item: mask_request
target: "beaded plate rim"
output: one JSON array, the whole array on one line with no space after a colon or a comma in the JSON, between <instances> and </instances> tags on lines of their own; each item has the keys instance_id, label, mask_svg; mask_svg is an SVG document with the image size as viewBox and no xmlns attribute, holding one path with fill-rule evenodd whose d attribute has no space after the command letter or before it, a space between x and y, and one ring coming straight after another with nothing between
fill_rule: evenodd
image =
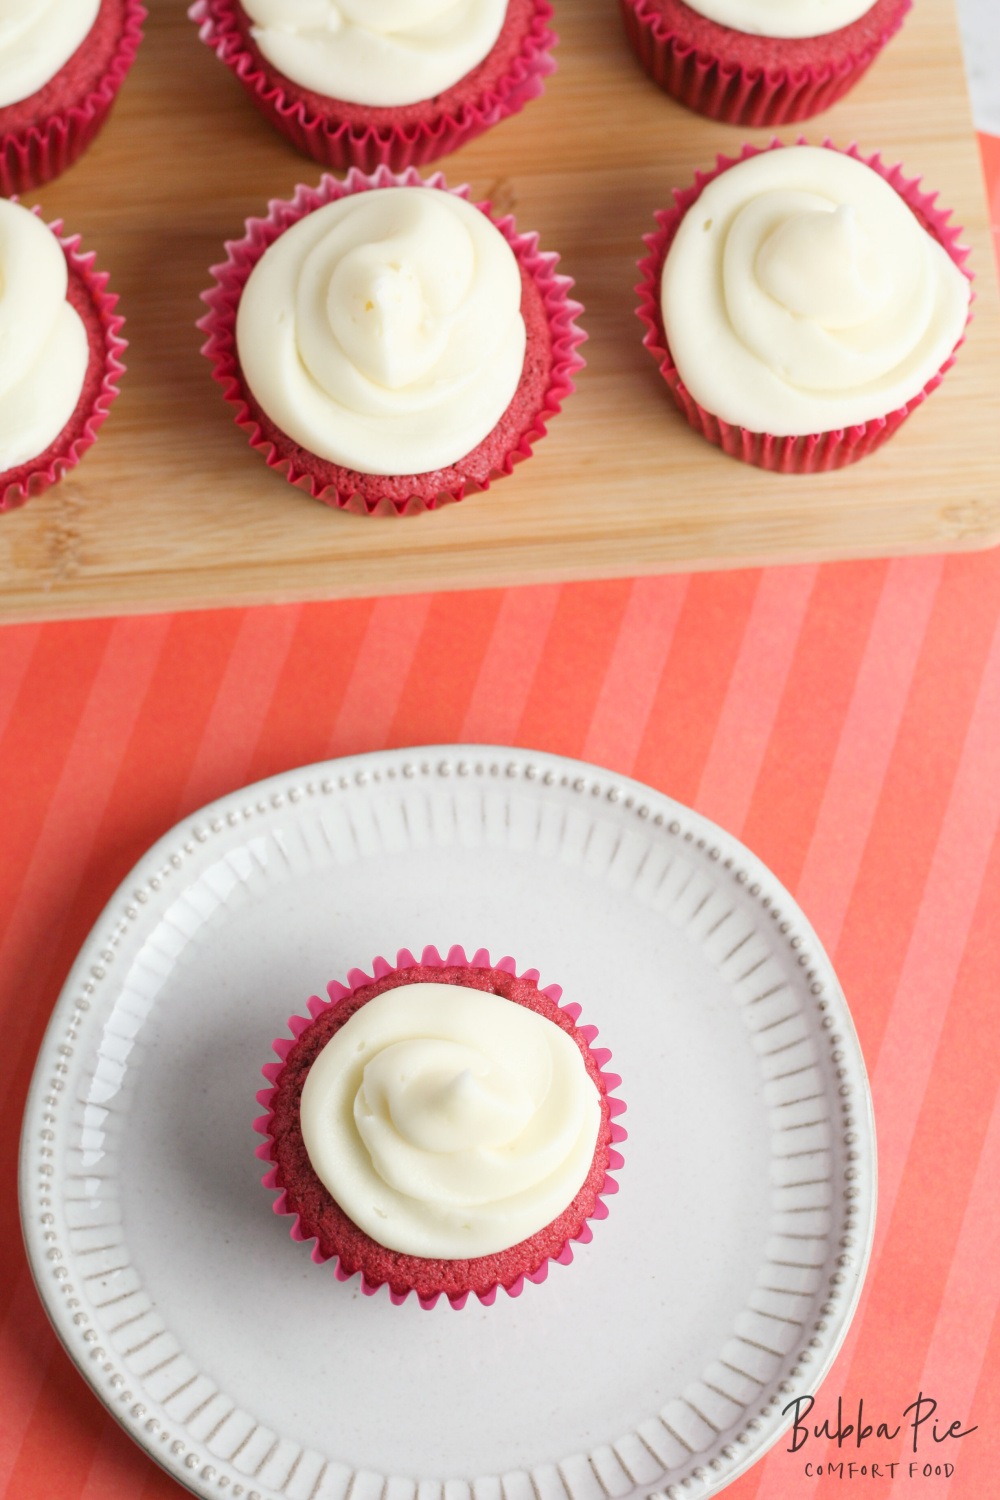
<instances>
[{"instance_id":1,"label":"beaded plate rim","mask_svg":"<svg viewBox=\"0 0 1000 1500\"><path fill-rule=\"evenodd\" d=\"M782 1357L783 1380L756 1381L771 1394L758 1412L749 1400L739 1430L703 1464L695 1450L675 1474L663 1464L661 1479L634 1480L631 1491L610 1484L591 1454L585 1487L611 1499L635 1492L658 1500L708 1500L757 1461L790 1425L782 1400L805 1375L813 1392L830 1369L849 1328L860 1297L874 1233L876 1182L874 1118L870 1091L853 1020L833 969L805 915L769 869L739 841L696 812L633 779L566 757L499 746L439 745L367 753L290 770L229 794L184 819L152 846L115 892L80 950L49 1021L30 1086L20 1147L19 1192L22 1225L29 1264L46 1313L72 1361L102 1403L149 1456L194 1493L204 1497L267 1500L290 1485L296 1464L278 1489L232 1468L180 1434L184 1421L165 1423L150 1409L122 1357L106 1349L71 1281L74 1258L52 1212L59 1109L75 1046L123 939L140 925L143 908L219 834L271 816L285 806L386 782L459 778L536 781L614 805L648 831L654 828L744 890L774 922L769 936L790 965L804 970L802 988L815 1008L817 1035L827 1032L846 1145L854 1161L834 1183L847 1203L845 1228L853 1230L849 1253L830 1253L823 1267L827 1289L820 1322L802 1328L801 1337ZM380 1500L391 1481L359 1470L344 1487L349 1500ZM578 1500L563 1461L550 1467L560 1494ZM522 1476L535 1500L549 1500L534 1471ZM633 1478L610 1447L608 1461ZM496 1480L496 1500L515 1500ZM635 1440L658 1458L640 1431ZM479 1500L479 1482L464 1487Z\"/></svg>"}]
</instances>

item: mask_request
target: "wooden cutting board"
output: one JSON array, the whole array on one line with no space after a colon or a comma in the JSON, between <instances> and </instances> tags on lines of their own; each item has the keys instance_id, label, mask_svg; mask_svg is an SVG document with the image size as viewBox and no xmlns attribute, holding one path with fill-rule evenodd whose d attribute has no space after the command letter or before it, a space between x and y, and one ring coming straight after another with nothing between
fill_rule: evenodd
<instances>
[{"instance_id":1,"label":"wooden cutting board","mask_svg":"<svg viewBox=\"0 0 1000 1500\"><path fill-rule=\"evenodd\" d=\"M634 296L635 264L655 209L720 151L770 136L707 122L674 104L645 77L627 46L614 0L555 0L559 67L540 99L441 165L453 185L464 180L560 254L586 310L581 320L590 337L577 392L529 461L482 496L410 519L366 519L338 513L304 495L268 469L236 427L199 351L199 295L227 237L240 236L244 218L321 173L265 125L228 71L200 41L181 0L149 0L151 12L140 54L102 136L77 167L33 197L94 248L120 294L130 346L122 392L96 446L64 483L0 520L0 620L44 618L646 573L778 561L977 548L1000 541L1000 316L990 236L952 0L917 0L903 29L853 94L801 130L806 139L877 148L940 191L973 246L977 299L969 338L945 384L880 453L842 473L811 477L773 477L726 458L686 429L642 343Z\"/></svg>"}]
</instances>

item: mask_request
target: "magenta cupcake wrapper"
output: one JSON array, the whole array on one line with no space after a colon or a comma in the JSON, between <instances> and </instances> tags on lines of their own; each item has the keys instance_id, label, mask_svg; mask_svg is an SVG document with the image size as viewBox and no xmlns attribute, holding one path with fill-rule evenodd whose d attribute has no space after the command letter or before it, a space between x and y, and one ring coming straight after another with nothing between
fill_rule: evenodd
<instances>
[{"instance_id":1,"label":"magenta cupcake wrapper","mask_svg":"<svg viewBox=\"0 0 1000 1500\"><path fill-rule=\"evenodd\" d=\"M232 0L195 0L187 15L199 25L199 36L236 76L258 109L297 149L323 165L341 170L353 167L370 174L382 166L398 172L410 166L423 165L453 151L512 114L543 92L544 78L556 68L550 53L558 39L549 26L553 12L548 0L536 0L535 17L509 73L476 104L464 103L456 115L444 115L432 123L419 121L405 126L359 125L314 115L303 101L289 98L279 83L269 77L247 49L236 23Z\"/></svg>"},{"instance_id":2,"label":"magenta cupcake wrapper","mask_svg":"<svg viewBox=\"0 0 1000 1500\"><path fill-rule=\"evenodd\" d=\"M650 10L645 0L620 0L620 8L628 40L646 72L658 85L685 106L712 119L729 124L759 128L801 122L832 106L857 82L900 27L912 0L902 4L878 37L836 65L771 70L733 65L681 37L658 12Z\"/></svg>"},{"instance_id":3,"label":"magenta cupcake wrapper","mask_svg":"<svg viewBox=\"0 0 1000 1500\"><path fill-rule=\"evenodd\" d=\"M127 0L125 25L117 48L99 85L78 104L59 109L43 122L15 132L0 134L0 194L7 197L39 187L66 171L85 151L99 131L133 62L142 37L142 24L148 14L139 0Z\"/></svg>"},{"instance_id":4,"label":"magenta cupcake wrapper","mask_svg":"<svg viewBox=\"0 0 1000 1500\"><path fill-rule=\"evenodd\" d=\"M650 253L637 263L643 279L635 288L640 300L636 314L647 327L643 342L657 360L677 406L694 430L732 457L773 472L795 474L824 472L847 466L879 448L940 383L964 341L964 334L938 371L905 406L856 426L813 434L781 437L752 431L723 421L698 404L684 385L671 354L664 329L660 301L660 284L664 262L680 222L708 183L733 166L765 150L783 149L783 143L775 139L766 149L744 144L739 157L718 156L714 171L696 173L693 187L674 190L675 207L656 211L657 230L643 237ZM970 281L974 278L965 265L970 249L958 243L963 229L949 222L952 211L936 208L937 193L920 192L921 177L906 178L901 165L885 166L879 153L864 157L854 143L841 152L872 168L896 191ZM823 148L841 150L826 138ZM797 144L809 144L801 137Z\"/></svg>"},{"instance_id":5,"label":"magenta cupcake wrapper","mask_svg":"<svg viewBox=\"0 0 1000 1500\"><path fill-rule=\"evenodd\" d=\"M277 1091L274 1085L296 1040L319 1016L366 985L395 972L420 965L427 967L494 968L537 984L540 971L530 968L518 976L514 959L506 955L493 964L487 950L480 949L469 959L461 946L453 945L443 959L435 945L424 947L419 961L407 948L398 951L394 965L381 957L375 957L370 975L356 968L348 971L346 987L335 980L327 986L328 1001L314 995L308 1002L308 1016L291 1015L287 1023L292 1036L275 1039L272 1048L280 1061L264 1065L262 1071L270 1086L257 1092L257 1100L268 1112L254 1122L254 1130L266 1137L255 1153L262 1161L273 1162L270 1128L272 1113L270 1106ZM592 1045L599 1033L596 1025L576 1026L576 1030L584 1037L602 1078L611 1118L607 1173L593 1210L572 1240L588 1244L593 1236L588 1221L606 1219L609 1211L603 1197L617 1194L618 1182L609 1174L625 1165L621 1154L612 1147L627 1138L627 1132L614 1118L625 1112L626 1103L612 1094L621 1084L620 1076L605 1069L611 1058L610 1050ZM261 1179L264 1188L280 1190L271 1207L276 1214L293 1217L289 1235L298 1242L316 1238L303 1231L299 1215L287 1207L287 1194L277 1181L277 1168L272 1166ZM520 1296L526 1279L538 1284L547 1278L549 1261L568 1266L573 1260L572 1243L568 1238L556 1255L547 1257L535 1272L520 1274L505 1290L510 1297ZM362 1272L345 1272L336 1256L326 1257L315 1242L310 1256L317 1265L333 1259L336 1279L346 1281L358 1275L362 1292L371 1297L386 1283L371 1284ZM538 991L555 1004L576 1024L582 1008L575 1003L558 1006L563 990L554 983ZM501 1283L496 1283L487 1293L474 1293L483 1305L493 1305ZM427 1298L413 1290L422 1309L433 1309L443 1292ZM455 1310L465 1307L470 1292L446 1298ZM410 1295L388 1289L393 1305L402 1305Z\"/></svg>"},{"instance_id":6,"label":"magenta cupcake wrapper","mask_svg":"<svg viewBox=\"0 0 1000 1500\"><path fill-rule=\"evenodd\" d=\"M62 220L55 220L48 226L63 248L71 273L76 273L84 284L99 318L104 338L104 367L100 390L81 429L74 413L64 430L40 457L47 460L35 468L30 460L7 473L19 476L15 479L0 478L0 512L15 509L59 481L67 471L76 466L84 454L96 441L98 432L119 392L116 382L124 372L125 367L120 357L128 343L119 335L125 319L114 311L118 301L117 294L107 292L108 273L94 270L95 252L80 253L80 235L65 237L61 234ZM36 206L31 210L41 218L41 209Z\"/></svg>"},{"instance_id":7,"label":"magenta cupcake wrapper","mask_svg":"<svg viewBox=\"0 0 1000 1500\"><path fill-rule=\"evenodd\" d=\"M264 454L268 466L283 474L292 483L331 506L366 515L407 515L434 509L489 488L491 479L511 474L514 465L530 456L535 442L544 437L549 419L557 414L575 387L572 375L585 364L576 349L588 336L573 320L584 308L568 296L573 280L556 272L559 255L538 250L538 234L518 232L512 215L494 219L489 201L478 203L510 245L521 267L531 276L542 293L552 335L552 365L545 399L530 428L491 473L478 481L465 479L428 497L418 493L402 498L385 495L374 501L363 499L351 484L322 480L278 451L251 411L237 356L235 336L236 313L245 283L264 251L292 225L312 211L346 195L386 187L417 186L446 191L469 200L468 185L449 189L441 172L423 180L413 167L398 175L383 167L368 176L352 169L343 182L325 173L316 189L299 184L291 200L270 200L267 217L247 219L244 239L224 243L229 259L209 269L217 284L200 295L210 309L195 325L209 336L201 351L212 362L212 373L236 414L235 421L248 434L251 447Z\"/></svg>"}]
</instances>

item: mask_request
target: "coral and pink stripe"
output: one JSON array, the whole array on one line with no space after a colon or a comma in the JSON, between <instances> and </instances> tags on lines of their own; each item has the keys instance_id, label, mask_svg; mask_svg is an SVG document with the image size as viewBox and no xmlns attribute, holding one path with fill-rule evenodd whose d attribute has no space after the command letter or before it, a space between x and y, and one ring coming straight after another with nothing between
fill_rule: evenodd
<instances>
[{"instance_id":1,"label":"coral and pink stripe","mask_svg":"<svg viewBox=\"0 0 1000 1500\"><path fill-rule=\"evenodd\" d=\"M498 741L594 759L692 804L741 836L794 892L831 951L856 1019L872 1080L881 1160L876 1252L855 1326L817 1401L817 1418L836 1417L837 1402L894 1427L919 1391L936 1399L942 1429L957 1419L970 1436L934 1445L928 1425L912 1479L903 1434L854 1446L814 1438L796 1455L783 1442L726 1492L730 1500L820 1500L857 1491L905 1500L981 1500L995 1492L1000 1464L1000 1198L1000 551L975 555L851 563L15 627L0 630L0 745L3 858L0 862L0 997L6 1062L0 1090L0 1500L181 1500L182 1490L132 1446L78 1378L42 1315L21 1250L14 1191L19 1121L34 1058L51 1007L77 949L108 897L149 843L198 805L247 781L330 755L432 741ZM894 1479L847 1478L847 1464L898 1463ZM1000 142L985 148L1000 206ZM924 1478L924 1461L955 1467Z\"/></svg>"}]
</instances>

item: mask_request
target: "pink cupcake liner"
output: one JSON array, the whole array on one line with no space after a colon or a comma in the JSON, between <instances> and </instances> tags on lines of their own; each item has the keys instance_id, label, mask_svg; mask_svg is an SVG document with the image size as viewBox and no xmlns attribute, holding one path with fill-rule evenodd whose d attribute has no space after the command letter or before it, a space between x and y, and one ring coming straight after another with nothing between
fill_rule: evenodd
<instances>
[{"instance_id":1,"label":"pink cupcake liner","mask_svg":"<svg viewBox=\"0 0 1000 1500\"><path fill-rule=\"evenodd\" d=\"M453 151L522 108L544 91L544 78L556 68L550 53L558 39L549 26L553 12L548 0L535 0L535 16L509 72L476 103L463 103L455 114L442 114L437 120L405 124L358 124L314 114L304 101L289 97L275 69L270 75L247 47L237 23L235 0L196 0L187 13L198 24L200 37L237 77L256 107L298 150L323 165L341 170L353 167L370 174L382 166L396 172L430 162Z\"/></svg>"},{"instance_id":2,"label":"pink cupcake liner","mask_svg":"<svg viewBox=\"0 0 1000 1500\"><path fill-rule=\"evenodd\" d=\"M100 130L131 67L142 38L142 25L148 13L139 0L126 0L126 20L118 45L98 86L87 93L79 103L58 108L43 121L21 130L0 133L0 194L7 197L32 190L50 181L68 169L84 152Z\"/></svg>"},{"instance_id":3,"label":"pink cupcake liner","mask_svg":"<svg viewBox=\"0 0 1000 1500\"><path fill-rule=\"evenodd\" d=\"M533 445L545 435L548 423L575 388L572 375L586 363L576 350L588 335L573 321L583 307L568 296L573 280L555 271L559 255L538 250L538 234L518 232L512 215L494 218L489 201L477 204L508 241L523 271L530 276L542 294L552 339L552 360L547 391L531 425L498 464L484 465L472 475L456 474L457 465L442 473L454 475L428 495L432 474L391 477L358 475L318 459L312 468L280 452L263 428L240 370L235 339L236 312L247 278L267 248L288 228L313 210L349 194L395 186L427 187L470 199L468 185L449 189L441 172L423 180L413 168L397 175L382 167L370 176L351 170L343 182L325 174L316 189L299 184L291 200L271 200L267 217L247 219L244 239L226 242L227 261L209 268L217 284L200 295L210 309L195 325L209 336L201 351L213 364L213 375L236 414L235 419L268 464L295 485L331 506L364 515L403 516L436 509L488 489L493 479L509 475L516 464L531 456Z\"/></svg>"},{"instance_id":4,"label":"pink cupcake liner","mask_svg":"<svg viewBox=\"0 0 1000 1500\"><path fill-rule=\"evenodd\" d=\"M95 252L80 253L80 235L65 237L61 234L62 220L56 220L48 226L59 241L68 262L71 290L75 282L85 291L103 339L103 351L95 349L89 325L90 358L80 403L63 430L43 453L0 476L0 512L15 509L59 481L67 471L76 466L84 454L96 441L98 432L119 392L116 382L126 369L120 358L128 343L119 335L125 320L114 311L118 301L117 294L107 292L108 273L94 270ZM103 368L97 393L90 396L89 406L84 404L88 385L93 385L95 364L102 357ZM36 206L31 211L41 218L41 209Z\"/></svg>"},{"instance_id":5,"label":"pink cupcake liner","mask_svg":"<svg viewBox=\"0 0 1000 1500\"><path fill-rule=\"evenodd\" d=\"M647 0L619 0L624 26L631 45L646 72L663 89L688 108L720 122L756 128L801 122L832 106L853 87L899 29L913 0L897 0L875 37L860 38L856 52L848 46L844 56L817 66L793 61L787 66L772 68L742 64L717 55L680 34ZM722 37L731 35L728 29L699 17L699 30Z\"/></svg>"},{"instance_id":6,"label":"pink cupcake liner","mask_svg":"<svg viewBox=\"0 0 1000 1500\"><path fill-rule=\"evenodd\" d=\"M419 960L406 948L398 951L395 964L376 956L370 976L357 968L348 971L346 986L334 981L327 986L328 1001L314 995L308 1002L308 1016L292 1015L287 1024L292 1036L274 1040L273 1049L280 1061L264 1065L262 1071L270 1086L255 1095L268 1112L254 1122L254 1130L266 1137L254 1153L264 1162L274 1162L270 1126L273 1114L270 1107L278 1091L275 1085L295 1041L315 1020L361 988L392 973L417 966L497 969L537 985L539 970L529 969L517 976L515 961L509 955L492 964L488 951L479 948L470 960L461 946L453 945L443 959L435 945L425 947ZM289 1207L277 1166L271 1166L262 1179L263 1186L279 1192L271 1207L277 1215L293 1217L289 1237L298 1242L314 1241L310 1258L318 1265L332 1259L334 1275L343 1282L359 1276L362 1293L373 1296L386 1282L371 1283L362 1272L345 1271L336 1255L329 1257L322 1252L317 1238L303 1230L299 1214ZM605 1069L612 1056L609 1049L593 1046L599 1031L595 1025L576 1026L577 1033L583 1036L598 1070L609 1106L611 1143L618 1144L627 1139L627 1132L614 1118L626 1111L626 1103L612 1094L621 1084L620 1076ZM609 1145L606 1175L593 1209L572 1240L584 1245L594 1237L588 1221L606 1219L609 1211L603 1199L618 1192L618 1182L609 1174L625 1165L621 1154ZM565 1266L573 1260L572 1242L568 1238L556 1254L547 1256L534 1272L523 1273L503 1288L510 1297L520 1296L526 1280L539 1284L547 1278L550 1260ZM538 990L576 1024L582 1008L576 1003L558 1006L563 989L555 983ZM427 1297L412 1289L422 1309L434 1308L443 1293ZM482 1305L494 1304L500 1281L484 1293L474 1293ZM453 1309L464 1308L471 1292L446 1297ZM410 1297L410 1290L400 1293L389 1287L390 1302L399 1306Z\"/></svg>"},{"instance_id":7,"label":"pink cupcake liner","mask_svg":"<svg viewBox=\"0 0 1000 1500\"><path fill-rule=\"evenodd\" d=\"M637 263L643 279L635 289L640 299L637 315L647 328L643 342L657 360L677 406L695 431L732 457L773 472L799 474L824 472L844 467L868 455L887 441L918 406L935 390L953 363L965 333L945 361L919 392L902 407L860 425L807 435L779 437L728 424L699 405L684 385L671 354L664 329L660 300L660 285L665 259L681 221L708 183L733 166L765 150L783 149L783 143L775 139L766 149L744 144L739 157L717 156L717 167L708 173L696 172L694 186L673 192L675 207L655 212L658 230L643 237L650 253ZM873 169L895 190L971 282L974 278L965 265L970 249L958 243L963 229L949 222L952 211L936 208L937 193L920 192L921 177L906 178L901 165L885 166L878 152L865 157L854 143L842 152ZM824 149L841 150L828 139L823 140ZM796 144L809 144L801 137Z\"/></svg>"}]
</instances>

